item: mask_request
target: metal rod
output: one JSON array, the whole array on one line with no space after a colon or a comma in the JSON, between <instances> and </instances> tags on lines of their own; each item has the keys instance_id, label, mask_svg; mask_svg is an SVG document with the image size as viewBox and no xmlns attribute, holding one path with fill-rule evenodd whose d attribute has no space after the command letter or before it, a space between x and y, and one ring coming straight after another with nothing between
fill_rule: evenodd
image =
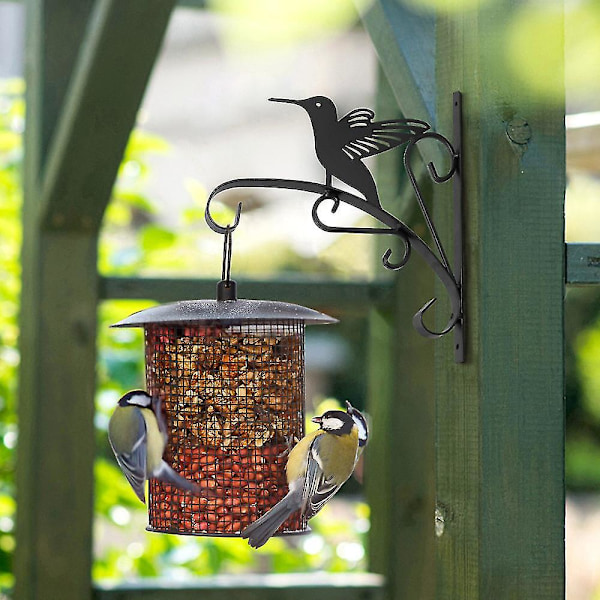
<instances>
[{"instance_id":1,"label":"metal rod","mask_svg":"<svg viewBox=\"0 0 600 600\"><path fill-rule=\"evenodd\" d=\"M454 350L455 362L462 364L465 360L464 306L463 277L464 270L463 265L463 200L462 196L463 184L462 133L462 95L459 90L453 93L453 142L455 154L455 172L453 180L454 226L454 275L459 289L460 297L461 315L454 328Z\"/></svg>"}]
</instances>

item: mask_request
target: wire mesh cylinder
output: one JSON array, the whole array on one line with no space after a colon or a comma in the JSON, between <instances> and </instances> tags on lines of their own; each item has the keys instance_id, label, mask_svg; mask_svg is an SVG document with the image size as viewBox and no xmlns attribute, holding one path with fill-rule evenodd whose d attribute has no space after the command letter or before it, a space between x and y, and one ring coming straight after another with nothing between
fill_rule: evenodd
<instances>
[{"instance_id":1,"label":"wire mesh cylinder","mask_svg":"<svg viewBox=\"0 0 600 600\"><path fill-rule=\"evenodd\" d=\"M304 433L304 322L300 320L285 320L268 323L251 323L236 325L146 325L146 376L148 393L161 397L168 426L168 438L165 460L184 477L197 482L208 493L199 496L155 480L149 482L149 530L169 533L203 535L235 535L277 503L288 491L285 472L288 451ZM279 529L280 534L306 531L306 521L297 514L292 516Z\"/></svg>"}]
</instances>

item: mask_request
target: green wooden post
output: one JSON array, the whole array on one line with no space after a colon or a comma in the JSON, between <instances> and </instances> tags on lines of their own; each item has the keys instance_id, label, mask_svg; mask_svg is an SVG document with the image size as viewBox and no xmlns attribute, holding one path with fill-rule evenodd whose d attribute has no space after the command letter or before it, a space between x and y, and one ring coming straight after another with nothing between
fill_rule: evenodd
<instances>
[{"instance_id":1,"label":"green wooden post","mask_svg":"<svg viewBox=\"0 0 600 600\"><path fill-rule=\"evenodd\" d=\"M92 263L96 254L84 240L73 236L68 240L41 238L37 224L37 207L40 191L39 182L81 40L92 2L84 1L68 7L60 0L32 1L27 4L27 117L24 189L21 315L21 357L19 403L19 440L17 468L17 546L15 560L16 598L31 600L44 597L56 597L58 587L65 588L66 581L73 584L73 591L64 596L85 598L89 583L91 532L92 476L87 463L93 460L91 419L94 363L93 353L95 317L82 301L95 302ZM81 289L75 289L63 268L77 268L82 261L89 264ZM68 431L59 426L52 439L47 426L55 426L62 411L82 422ZM70 296L82 304L65 324L59 316L72 307ZM69 360L80 371L81 377L68 371ZM71 470L71 477L62 477L61 466ZM69 27L63 26L69 10ZM65 406L66 400L74 400L73 406ZM54 266L49 262L58 258L59 262ZM60 381L63 375L66 380L63 388ZM48 454L48 448L56 448L54 453Z\"/></svg>"},{"instance_id":2,"label":"green wooden post","mask_svg":"<svg viewBox=\"0 0 600 600\"><path fill-rule=\"evenodd\" d=\"M499 0L475 10L438 19L436 30L438 130L451 131L452 91L462 90L464 102L465 255L467 363L453 364L452 338L436 342L436 467L438 522L436 599L563 600L565 589L564 552L564 366L563 343L565 142L564 125L564 94L544 100L527 81L517 80L510 68L507 32L522 13L519 0ZM555 13L556 35L540 39L532 52L554 58L552 76L562 82L563 64L561 13ZM447 234L453 226L448 192L441 191L435 204L437 221ZM528 122L531 138L511 140L507 133L513 123Z\"/></svg>"},{"instance_id":3,"label":"green wooden post","mask_svg":"<svg viewBox=\"0 0 600 600\"><path fill-rule=\"evenodd\" d=\"M28 4L28 114L26 144L19 420L20 426L17 478L18 505L15 597L19 600L83 600L92 596L91 565L93 505L95 329L99 286L96 263L97 234L105 205L173 6L173 0L151 0L143 3L108 0L97 1L92 12L90 3L41 0Z\"/></svg>"},{"instance_id":4,"label":"green wooden post","mask_svg":"<svg viewBox=\"0 0 600 600\"><path fill-rule=\"evenodd\" d=\"M383 307L377 304L370 317L369 392L368 408L373 420L373 436L366 455L368 461L366 470L368 499L371 507L371 529L369 539L370 570L387 575L386 598L430 600L434 592L434 550L433 521L435 493L434 483L433 344L416 333L412 326L412 316L433 293L433 276L418 257L413 257L402 271L391 275L395 290L393 303ZM379 157L377 166L378 184L383 205L421 231L425 225L413 211L416 201L404 184L406 179L401 166L402 154L391 152ZM384 75L380 75L377 115L382 118L399 117L397 103ZM391 242L387 238L378 242L378 253L374 267L377 273L384 275L380 256Z\"/></svg>"}]
</instances>

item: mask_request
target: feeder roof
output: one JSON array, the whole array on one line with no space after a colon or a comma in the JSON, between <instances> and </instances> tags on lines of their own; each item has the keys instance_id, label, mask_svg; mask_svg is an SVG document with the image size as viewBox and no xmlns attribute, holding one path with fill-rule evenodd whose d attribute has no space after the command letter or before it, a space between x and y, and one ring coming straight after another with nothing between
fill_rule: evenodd
<instances>
[{"instance_id":1,"label":"feeder roof","mask_svg":"<svg viewBox=\"0 0 600 600\"><path fill-rule=\"evenodd\" d=\"M239 324L255 322L265 323L269 322L293 320L301 321L307 324L324 324L337 323L336 319L325 314L296 304L274 301L248 300L241 299L235 300L218 300L205 299L182 301L160 305L137 312L111 326L114 327L141 327L152 324Z\"/></svg>"}]
</instances>

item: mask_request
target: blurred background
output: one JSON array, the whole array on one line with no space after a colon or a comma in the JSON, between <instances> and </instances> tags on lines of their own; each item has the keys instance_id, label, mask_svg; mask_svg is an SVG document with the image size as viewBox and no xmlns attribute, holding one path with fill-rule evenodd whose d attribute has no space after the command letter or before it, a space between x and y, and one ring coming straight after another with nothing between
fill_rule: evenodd
<instances>
[{"instance_id":1,"label":"blurred background","mask_svg":"<svg viewBox=\"0 0 600 600\"><path fill-rule=\"evenodd\" d=\"M105 218L100 243L99 271L104 275L141 276L183 276L220 278L222 239L205 227L204 212L207 193L222 181L239 177L279 177L319 181L325 176L314 154L311 128L304 112L296 107L266 102L270 96L297 98L320 94L335 98L340 115L357 106L375 106L377 58L357 12L369 8L346 0L289 2L213 0L203 10L181 7L175 13L128 146ZM126 579L159 575L177 579L217 573L366 570L365 536L369 527L369 510L355 481L311 523L312 535L273 540L258 554L240 540L183 538L145 533L146 513L114 463L106 438L106 424L116 401L124 391L143 386L143 343L140 331L107 329L109 325L150 303L112 300L99 308L95 552L94 577ZM14 547L14 454L18 433L15 415L18 355L19 270L22 137L24 126L24 6L0 1L0 304L0 589L12 586L11 558ZM568 600L600 600L600 288L568 287L566 296L567 402L567 572ZM312 224L309 201L255 190L244 206L242 225L233 236L233 277L287 278L299 274L350 280L380 276L372 267L374 254L370 237L323 233ZM600 4L592 0L566 0L567 156L566 241L600 242L600 51ZM347 317L336 327L307 331L307 411L312 414L347 399L360 408L365 403L366 316ZM556 35L556 4L529 0L506 33L516 76L537 89L542 100L552 102L556 89L545 75L552 58L535 54L536 36ZM406 0L417 11L467 10L480 1ZM229 220L237 200L234 192L217 209L222 222ZM357 215L341 213L340 222L354 223Z\"/></svg>"}]
</instances>

